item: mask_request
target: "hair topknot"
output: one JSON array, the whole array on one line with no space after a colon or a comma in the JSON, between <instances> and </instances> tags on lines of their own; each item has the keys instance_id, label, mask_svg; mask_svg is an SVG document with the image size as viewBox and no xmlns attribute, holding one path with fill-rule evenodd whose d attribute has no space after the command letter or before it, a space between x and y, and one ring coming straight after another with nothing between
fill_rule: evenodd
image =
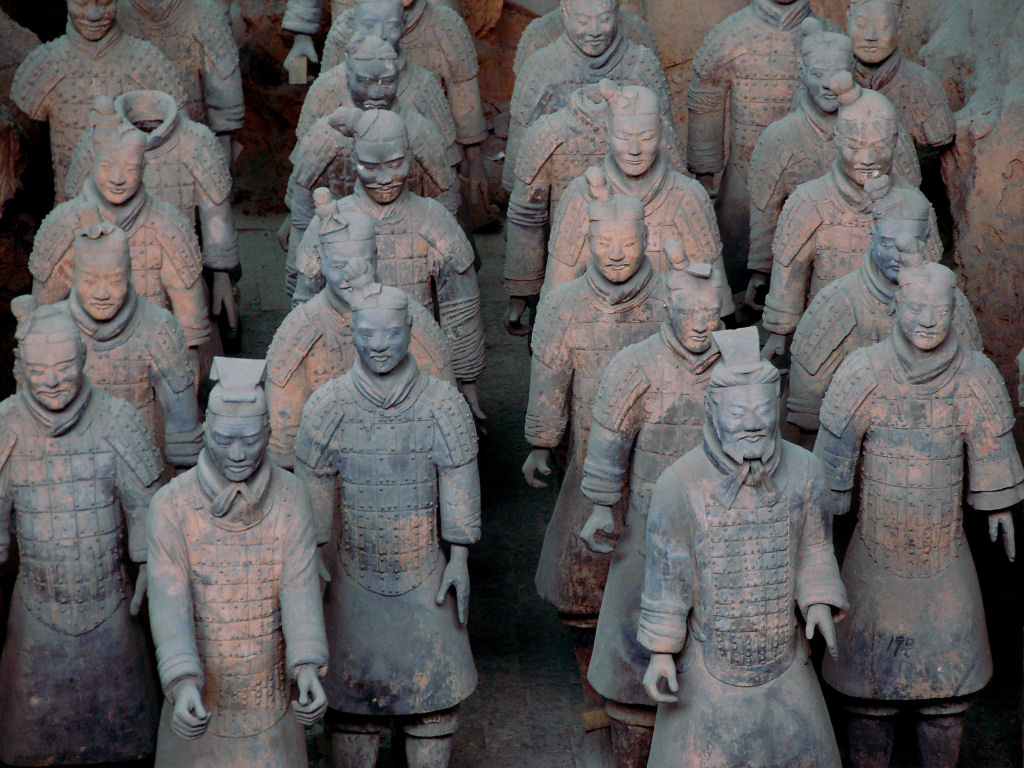
<instances>
[{"instance_id":1,"label":"hair topknot","mask_svg":"<svg viewBox=\"0 0 1024 768\"><path fill-rule=\"evenodd\" d=\"M861 96L861 87L854 82L852 74L847 71L842 71L835 74L831 79L829 85L830 90L835 93L839 101L842 106L849 106L856 102Z\"/></svg>"},{"instance_id":2,"label":"hair topknot","mask_svg":"<svg viewBox=\"0 0 1024 768\"><path fill-rule=\"evenodd\" d=\"M824 26L820 20L813 16L808 16L800 23L800 30L803 36L807 36L824 31Z\"/></svg>"}]
</instances>

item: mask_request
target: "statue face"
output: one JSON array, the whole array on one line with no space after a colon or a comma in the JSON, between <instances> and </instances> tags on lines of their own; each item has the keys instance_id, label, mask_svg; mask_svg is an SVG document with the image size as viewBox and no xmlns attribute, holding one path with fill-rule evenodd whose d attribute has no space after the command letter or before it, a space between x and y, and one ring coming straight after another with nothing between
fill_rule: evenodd
<instances>
[{"instance_id":1,"label":"statue face","mask_svg":"<svg viewBox=\"0 0 1024 768\"><path fill-rule=\"evenodd\" d=\"M403 4L397 0L388 0L379 2L360 2L355 5L353 24L355 33L364 36L374 35L383 39L394 47L397 52L404 30L404 23Z\"/></svg>"},{"instance_id":2,"label":"statue face","mask_svg":"<svg viewBox=\"0 0 1024 768\"><path fill-rule=\"evenodd\" d=\"M902 264L900 252L896 244L899 237L904 234L910 235L917 241L919 248L923 251L928 235L928 223L925 221L895 218L874 220L871 227L870 252L875 265L890 283L896 284Z\"/></svg>"},{"instance_id":3,"label":"statue face","mask_svg":"<svg viewBox=\"0 0 1024 768\"><path fill-rule=\"evenodd\" d=\"M896 144L897 126L885 120L864 120L856 121L844 120L837 124L836 140L839 148L840 165L845 177L862 188L868 179L890 173Z\"/></svg>"},{"instance_id":4,"label":"statue face","mask_svg":"<svg viewBox=\"0 0 1024 768\"><path fill-rule=\"evenodd\" d=\"M98 144L94 162L94 181L99 192L111 205L120 205L132 198L138 190L141 184L144 165L144 147L130 141L114 146Z\"/></svg>"},{"instance_id":5,"label":"statue face","mask_svg":"<svg viewBox=\"0 0 1024 768\"><path fill-rule=\"evenodd\" d=\"M357 310L353 315L353 341L363 364L369 371L379 375L385 375L395 369L406 356L410 345L412 320L407 310L403 310L380 307Z\"/></svg>"},{"instance_id":6,"label":"statue face","mask_svg":"<svg viewBox=\"0 0 1024 768\"><path fill-rule=\"evenodd\" d=\"M700 291L678 290L671 292L669 304L669 317L674 334L686 350L694 354L700 354L710 349L712 338L711 333L719 327L721 306L721 300L715 291L709 289Z\"/></svg>"},{"instance_id":7,"label":"statue face","mask_svg":"<svg viewBox=\"0 0 1024 768\"><path fill-rule=\"evenodd\" d=\"M918 349L924 352L934 350L947 338L951 326L954 301L954 294L950 286L925 282L917 282L901 287L897 304L896 319L905 337Z\"/></svg>"},{"instance_id":8,"label":"statue face","mask_svg":"<svg viewBox=\"0 0 1024 768\"><path fill-rule=\"evenodd\" d=\"M390 109L397 94L399 76L397 62L381 60L349 59L346 64L346 81L355 106L363 110L376 109Z\"/></svg>"},{"instance_id":9,"label":"statue face","mask_svg":"<svg viewBox=\"0 0 1024 768\"><path fill-rule=\"evenodd\" d=\"M561 10L566 36L583 53L588 56L597 57L604 53L614 40L618 27L618 0L561 0Z\"/></svg>"},{"instance_id":10,"label":"statue face","mask_svg":"<svg viewBox=\"0 0 1024 768\"><path fill-rule=\"evenodd\" d=\"M869 65L881 63L896 50L899 19L899 9L895 4L881 0L872 0L868 2L859 2L849 10L847 18L847 33L854 42L854 55L860 61Z\"/></svg>"},{"instance_id":11,"label":"statue face","mask_svg":"<svg viewBox=\"0 0 1024 768\"><path fill-rule=\"evenodd\" d=\"M232 482L243 482L253 475L262 463L269 440L269 429L267 416L255 414L232 416L208 412L204 427L204 446L211 460L225 478Z\"/></svg>"},{"instance_id":12,"label":"statue face","mask_svg":"<svg viewBox=\"0 0 1024 768\"><path fill-rule=\"evenodd\" d=\"M22 368L30 395L40 405L49 411L60 411L67 407L78 394L82 386L84 365L84 351L80 342L74 339L65 339L57 342L26 344L22 356ZM32 342L31 334L26 341Z\"/></svg>"},{"instance_id":13,"label":"statue face","mask_svg":"<svg viewBox=\"0 0 1024 768\"><path fill-rule=\"evenodd\" d=\"M410 171L410 157L404 142L397 140L390 142L376 142L357 140L355 144L356 173L370 198L381 205L391 203L401 194Z\"/></svg>"},{"instance_id":14,"label":"statue face","mask_svg":"<svg viewBox=\"0 0 1024 768\"><path fill-rule=\"evenodd\" d=\"M708 398L713 426L726 454L737 461L759 459L767 455L774 443L779 421L779 400L774 384L751 384L753 385L720 388L710 392Z\"/></svg>"},{"instance_id":15,"label":"statue face","mask_svg":"<svg viewBox=\"0 0 1024 768\"><path fill-rule=\"evenodd\" d=\"M372 279L376 257L375 245L373 241L363 240L347 240L321 245L321 271L330 289L338 296L347 301L362 277L367 276Z\"/></svg>"},{"instance_id":16,"label":"statue face","mask_svg":"<svg viewBox=\"0 0 1024 768\"><path fill-rule=\"evenodd\" d=\"M841 71L848 71L851 67L851 62L845 52L841 49L833 51L817 51L804 57L799 64L801 80L813 104L823 113L830 114L837 112L839 105L838 97L829 89L829 84L834 75Z\"/></svg>"},{"instance_id":17,"label":"statue face","mask_svg":"<svg viewBox=\"0 0 1024 768\"><path fill-rule=\"evenodd\" d=\"M94 42L101 40L108 33L115 23L117 10L117 0L68 0L68 14L70 22L76 31L85 39Z\"/></svg>"},{"instance_id":18,"label":"statue face","mask_svg":"<svg viewBox=\"0 0 1024 768\"><path fill-rule=\"evenodd\" d=\"M88 315L98 322L102 322L112 319L124 305L129 291L131 272L129 252L113 248L103 253L91 253L85 258L75 256L74 265L75 290L79 303Z\"/></svg>"},{"instance_id":19,"label":"statue face","mask_svg":"<svg viewBox=\"0 0 1024 768\"><path fill-rule=\"evenodd\" d=\"M610 150L616 164L625 175L633 177L640 177L649 170L658 156L661 138L661 125L660 116L656 114L620 114L611 116L609 124Z\"/></svg>"},{"instance_id":20,"label":"statue face","mask_svg":"<svg viewBox=\"0 0 1024 768\"><path fill-rule=\"evenodd\" d=\"M611 282L616 284L625 282L635 275L641 266L646 251L646 228L643 222L629 221L600 221L590 223L589 238L593 261L601 275Z\"/></svg>"}]
</instances>

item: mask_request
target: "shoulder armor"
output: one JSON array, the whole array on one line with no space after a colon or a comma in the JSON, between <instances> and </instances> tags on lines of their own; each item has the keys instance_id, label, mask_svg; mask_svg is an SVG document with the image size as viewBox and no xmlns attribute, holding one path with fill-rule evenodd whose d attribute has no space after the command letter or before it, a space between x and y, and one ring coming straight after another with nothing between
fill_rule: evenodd
<instances>
[{"instance_id":1,"label":"shoulder armor","mask_svg":"<svg viewBox=\"0 0 1024 768\"><path fill-rule=\"evenodd\" d=\"M849 297L854 289L852 282L844 277L826 285L812 300L798 323L792 342L792 354L811 375L816 374L829 355L836 350L856 326L856 315ZM858 273L851 273L855 278Z\"/></svg>"},{"instance_id":2,"label":"shoulder armor","mask_svg":"<svg viewBox=\"0 0 1024 768\"><path fill-rule=\"evenodd\" d=\"M266 356L267 362L267 376L270 382L279 387L285 387L296 370L322 335L322 331L309 319L305 303L291 310L274 335Z\"/></svg>"},{"instance_id":3,"label":"shoulder armor","mask_svg":"<svg viewBox=\"0 0 1024 768\"><path fill-rule=\"evenodd\" d=\"M344 394L348 377L344 376L329 381L314 391L304 406L299 430L296 439L295 450L296 462L301 461L317 475L327 474L325 459L330 441L344 418Z\"/></svg>"},{"instance_id":4,"label":"shoulder armor","mask_svg":"<svg viewBox=\"0 0 1024 768\"><path fill-rule=\"evenodd\" d=\"M465 399L452 384L431 378L427 395L431 397L432 411L447 448L449 466L460 467L475 459L478 453L478 443L474 420Z\"/></svg>"},{"instance_id":5,"label":"shoulder armor","mask_svg":"<svg viewBox=\"0 0 1024 768\"><path fill-rule=\"evenodd\" d=\"M532 54L553 42L557 39L560 26L560 11L557 9L542 15L530 21L521 34L516 49L513 67L513 73L517 79L521 70Z\"/></svg>"},{"instance_id":6,"label":"shoulder armor","mask_svg":"<svg viewBox=\"0 0 1024 768\"><path fill-rule=\"evenodd\" d=\"M105 394L94 389L92 397L100 397L106 404L105 413L99 417L103 422L106 429L106 438L120 458L132 471L143 485L149 486L158 480L163 469L163 463L154 438L144 423L140 414L126 401Z\"/></svg>"},{"instance_id":7,"label":"shoulder armor","mask_svg":"<svg viewBox=\"0 0 1024 768\"><path fill-rule=\"evenodd\" d=\"M410 80L414 101L404 103L403 108L413 109L436 125L443 139L457 135L450 107L440 82L434 75L410 61L406 65L406 71ZM406 100L411 94L405 93Z\"/></svg>"},{"instance_id":8,"label":"shoulder armor","mask_svg":"<svg viewBox=\"0 0 1024 768\"><path fill-rule=\"evenodd\" d=\"M435 124L414 110L403 110L402 116L406 123L411 149L423 170L441 191L455 188L459 182L454 169L447 161L447 148L439 129Z\"/></svg>"},{"instance_id":9,"label":"shoulder armor","mask_svg":"<svg viewBox=\"0 0 1024 768\"><path fill-rule=\"evenodd\" d=\"M653 91L658 95L662 113L670 115L671 107L671 98L665 74L660 61L652 50L645 46L630 43L631 53L634 58L634 67L645 75L641 80L642 84Z\"/></svg>"},{"instance_id":10,"label":"shoulder armor","mask_svg":"<svg viewBox=\"0 0 1024 768\"><path fill-rule=\"evenodd\" d=\"M444 50L449 69L455 82L462 82L476 76L479 67L477 55L472 36L465 21L457 12L439 3L432 3L427 10L431 15L439 38L438 42Z\"/></svg>"},{"instance_id":11,"label":"shoulder armor","mask_svg":"<svg viewBox=\"0 0 1024 768\"><path fill-rule=\"evenodd\" d=\"M747 8L743 8L729 16L714 27L706 36L696 52L693 62L694 83L698 78L712 78L718 75L720 69L735 57L735 53L731 50L734 46L734 34L744 23L745 12L749 12Z\"/></svg>"},{"instance_id":12,"label":"shoulder armor","mask_svg":"<svg viewBox=\"0 0 1024 768\"><path fill-rule=\"evenodd\" d=\"M983 348L983 343L974 313L969 302L960 289L956 289L954 303L953 326L958 335L958 340L965 348L980 352Z\"/></svg>"},{"instance_id":13,"label":"shoulder armor","mask_svg":"<svg viewBox=\"0 0 1024 768\"><path fill-rule=\"evenodd\" d=\"M197 0L190 11L195 14L193 18L193 26L197 38L203 47L205 56L219 77L226 78L239 68L239 49L233 38L226 15L207 0Z\"/></svg>"},{"instance_id":14,"label":"shoulder armor","mask_svg":"<svg viewBox=\"0 0 1024 768\"><path fill-rule=\"evenodd\" d=\"M442 260L450 261L458 272L462 273L473 266L474 256L471 244L455 218L437 200L417 196L417 205L423 213L419 220L424 223L418 233L439 253Z\"/></svg>"},{"instance_id":15,"label":"shoulder armor","mask_svg":"<svg viewBox=\"0 0 1024 768\"><path fill-rule=\"evenodd\" d=\"M610 430L619 432L630 410L636 402L649 388L650 384L641 360L641 347L647 345L646 340L626 347L616 354L602 376L592 409L594 420Z\"/></svg>"},{"instance_id":16,"label":"shoulder armor","mask_svg":"<svg viewBox=\"0 0 1024 768\"><path fill-rule=\"evenodd\" d=\"M551 218L552 224L548 248L549 256L570 265L575 265L578 254L578 246L586 237L589 225L589 217L587 210L586 182L582 175L571 182L563 194Z\"/></svg>"},{"instance_id":17,"label":"shoulder armor","mask_svg":"<svg viewBox=\"0 0 1024 768\"><path fill-rule=\"evenodd\" d=\"M53 272L73 243L74 233L78 226L79 212L85 204L79 199L73 199L59 204L45 217L36 234L29 260L29 270L36 280L43 282L49 279Z\"/></svg>"},{"instance_id":18,"label":"shoulder armor","mask_svg":"<svg viewBox=\"0 0 1024 768\"><path fill-rule=\"evenodd\" d=\"M791 161L792 153L786 139L786 126L794 112L786 117L772 123L764 129L755 146L749 162L748 185L751 201L763 210L779 184L783 173Z\"/></svg>"},{"instance_id":19,"label":"shoulder armor","mask_svg":"<svg viewBox=\"0 0 1024 768\"><path fill-rule=\"evenodd\" d=\"M65 176L64 192L68 200L72 199L80 194L87 179L91 175L94 157L93 150L93 130L90 126L83 132L75 146L69 166Z\"/></svg>"},{"instance_id":20,"label":"shoulder armor","mask_svg":"<svg viewBox=\"0 0 1024 768\"><path fill-rule=\"evenodd\" d=\"M184 92L173 65L163 53L154 45L147 41L125 35L126 40L137 47L131 60L132 65L138 68L139 72L135 73L139 82L143 89L164 91L172 96L180 109L185 103Z\"/></svg>"},{"instance_id":21,"label":"shoulder armor","mask_svg":"<svg viewBox=\"0 0 1024 768\"><path fill-rule=\"evenodd\" d=\"M569 129L567 110L561 109L553 113L542 116L526 128L523 137L521 148L516 160L515 177L529 184L533 183L544 164L558 148L565 143Z\"/></svg>"},{"instance_id":22,"label":"shoulder armor","mask_svg":"<svg viewBox=\"0 0 1024 768\"><path fill-rule=\"evenodd\" d=\"M32 50L17 69L11 86L10 97L19 108L33 119L40 120L47 118L43 108L47 96L67 76L60 63L66 55L69 43L65 35L53 41L44 44Z\"/></svg>"},{"instance_id":23,"label":"shoulder armor","mask_svg":"<svg viewBox=\"0 0 1024 768\"><path fill-rule=\"evenodd\" d=\"M2 472L17 442L17 431L11 426L6 424L0 427L0 472ZM0 410L0 419L2 419L6 411L11 410L8 408Z\"/></svg>"},{"instance_id":24,"label":"shoulder armor","mask_svg":"<svg viewBox=\"0 0 1024 768\"><path fill-rule=\"evenodd\" d=\"M171 267L184 288L191 287L202 274L202 258L197 239L193 228L187 225L180 212L169 204L150 196L149 204L153 207L152 215L166 225L160 228L158 237L164 250L164 258L170 261Z\"/></svg>"},{"instance_id":25,"label":"shoulder armor","mask_svg":"<svg viewBox=\"0 0 1024 768\"><path fill-rule=\"evenodd\" d=\"M331 111L334 107L351 103L349 98L345 79L346 73L344 62L336 66L320 73L309 87L301 108L299 118L295 129L296 139L301 140L316 120Z\"/></svg>"},{"instance_id":26,"label":"shoulder armor","mask_svg":"<svg viewBox=\"0 0 1024 768\"><path fill-rule=\"evenodd\" d=\"M413 321L412 332L418 343L416 352L428 355L427 360L417 360L424 371L445 371L451 368L450 355L444 335L439 325L430 312L420 303L409 297L409 313Z\"/></svg>"},{"instance_id":27,"label":"shoulder armor","mask_svg":"<svg viewBox=\"0 0 1024 768\"><path fill-rule=\"evenodd\" d=\"M528 127L539 115L550 96L548 92L548 71L553 68L558 68L559 62L557 42L533 52L525 61L521 70L517 75L510 104L510 117Z\"/></svg>"},{"instance_id":28,"label":"shoulder armor","mask_svg":"<svg viewBox=\"0 0 1024 768\"><path fill-rule=\"evenodd\" d=\"M995 365L980 351L964 351L965 363L963 367L968 377L970 387L984 413L986 421L994 427L997 436L1009 432L1014 426L1014 418L1013 409L1005 383Z\"/></svg>"},{"instance_id":29,"label":"shoulder armor","mask_svg":"<svg viewBox=\"0 0 1024 768\"><path fill-rule=\"evenodd\" d=\"M140 298L138 311L146 313L150 332L147 345L156 367L174 392L179 393L184 391L195 382L195 372L190 354L181 325L171 312Z\"/></svg>"},{"instance_id":30,"label":"shoulder armor","mask_svg":"<svg viewBox=\"0 0 1024 768\"><path fill-rule=\"evenodd\" d=\"M644 46L652 51L657 56L659 52L656 38L648 22L640 16L620 8L619 13L619 24L625 37L635 44Z\"/></svg>"},{"instance_id":31,"label":"shoulder armor","mask_svg":"<svg viewBox=\"0 0 1024 768\"><path fill-rule=\"evenodd\" d=\"M827 391L820 410L820 425L838 438L842 435L857 409L861 406L877 385L877 379L870 360L870 347L857 350L844 360L837 371Z\"/></svg>"},{"instance_id":32,"label":"shoulder armor","mask_svg":"<svg viewBox=\"0 0 1024 768\"><path fill-rule=\"evenodd\" d=\"M679 191L674 219L678 220L684 216L694 223L692 233L699 239L695 252L703 260L715 257L723 251L713 204L702 184L695 179L673 170L671 174L673 184Z\"/></svg>"},{"instance_id":33,"label":"shoulder armor","mask_svg":"<svg viewBox=\"0 0 1024 768\"><path fill-rule=\"evenodd\" d=\"M909 184L915 187L919 187L922 181L919 159L913 139L902 124L899 127L896 147L893 160L893 169L897 175Z\"/></svg>"},{"instance_id":34,"label":"shoulder armor","mask_svg":"<svg viewBox=\"0 0 1024 768\"><path fill-rule=\"evenodd\" d=\"M780 215L776 233L772 246L773 258L783 266L789 266L803 246L812 238L822 222L813 200L815 180L798 186L787 200Z\"/></svg>"},{"instance_id":35,"label":"shoulder armor","mask_svg":"<svg viewBox=\"0 0 1024 768\"><path fill-rule=\"evenodd\" d=\"M326 117L321 117L315 121L304 136L298 141L289 158L293 166L292 177L299 186L311 190L319 178L338 154L344 137L329 124Z\"/></svg>"},{"instance_id":36,"label":"shoulder armor","mask_svg":"<svg viewBox=\"0 0 1024 768\"><path fill-rule=\"evenodd\" d=\"M532 340L533 355L542 360L564 335L565 330L569 327L577 300L575 280L552 287L541 299L538 305Z\"/></svg>"},{"instance_id":37,"label":"shoulder armor","mask_svg":"<svg viewBox=\"0 0 1024 768\"><path fill-rule=\"evenodd\" d=\"M215 135L207 126L192 120L181 114L182 128L182 143L187 142L188 151L183 154L183 162L197 183L215 204L223 203L231 193L232 181L229 168Z\"/></svg>"}]
</instances>

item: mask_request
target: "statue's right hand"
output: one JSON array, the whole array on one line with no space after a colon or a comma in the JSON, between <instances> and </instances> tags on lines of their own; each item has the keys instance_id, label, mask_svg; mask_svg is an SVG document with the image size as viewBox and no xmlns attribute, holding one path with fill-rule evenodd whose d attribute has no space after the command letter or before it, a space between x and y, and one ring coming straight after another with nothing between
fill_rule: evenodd
<instances>
[{"instance_id":1,"label":"statue's right hand","mask_svg":"<svg viewBox=\"0 0 1024 768\"><path fill-rule=\"evenodd\" d=\"M676 703L679 697L662 692L659 687L660 680L665 679L669 691L674 694L679 691L675 661L672 654L660 653L652 653L647 669L643 677L643 684L650 697L657 702L668 703Z\"/></svg>"},{"instance_id":2,"label":"statue's right hand","mask_svg":"<svg viewBox=\"0 0 1024 768\"><path fill-rule=\"evenodd\" d=\"M761 351L761 357L765 360L770 362L785 355L787 338L784 334L771 333L765 343Z\"/></svg>"},{"instance_id":3,"label":"statue's right hand","mask_svg":"<svg viewBox=\"0 0 1024 768\"><path fill-rule=\"evenodd\" d=\"M503 319L503 324L507 332L511 335L520 337L528 335L532 326L523 322L523 318L527 311L528 303L525 297L513 296L509 298L508 308Z\"/></svg>"},{"instance_id":4,"label":"statue's right hand","mask_svg":"<svg viewBox=\"0 0 1024 768\"><path fill-rule=\"evenodd\" d=\"M305 58L310 63L318 63L319 59L316 53L311 35L296 33L294 36L294 42L285 60L285 68L288 69L290 62L298 58Z\"/></svg>"},{"instance_id":5,"label":"statue's right hand","mask_svg":"<svg viewBox=\"0 0 1024 768\"><path fill-rule=\"evenodd\" d=\"M544 476L549 476L552 470L548 464L548 460L550 456L550 450L545 448L534 448L528 456L522 468L523 475L527 483L530 487L538 489L548 487L546 483L537 478L537 472Z\"/></svg>"},{"instance_id":6,"label":"statue's right hand","mask_svg":"<svg viewBox=\"0 0 1024 768\"><path fill-rule=\"evenodd\" d=\"M606 554L611 553L615 547L615 543L605 540L601 540L597 538L599 532L604 534L608 537L615 533L615 524L611 507L595 504L591 514L579 534L590 550L597 553Z\"/></svg>"},{"instance_id":7,"label":"statue's right hand","mask_svg":"<svg viewBox=\"0 0 1024 768\"><path fill-rule=\"evenodd\" d=\"M769 276L760 272L754 272L750 278L745 293L744 304L757 311L763 311L764 306L757 301L757 294L760 289L767 286L770 280Z\"/></svg>"},{"instance_id":8,"label":"statue's right hand","mask_svg":"<svg viewBox=\"0 0 1024 768\"><path fill-rule=\"evenodd\" d=\"M171 725L174 732L183 738L193 740L202 736L205 732L210 719L210 714L203 706L201 694L194 680L185 678L174 686L174 706Z\"/></svg>"}]
</instances>

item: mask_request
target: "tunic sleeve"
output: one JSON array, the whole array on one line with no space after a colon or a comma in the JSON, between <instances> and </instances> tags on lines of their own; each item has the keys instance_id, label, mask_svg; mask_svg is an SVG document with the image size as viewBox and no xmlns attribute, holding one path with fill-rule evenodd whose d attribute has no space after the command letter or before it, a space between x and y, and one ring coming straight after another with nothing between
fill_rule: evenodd
<instances>
[{"instance_id":1,"label":"tunic sleeve","mask_svg":"<svg viewBox=\"0 0 1024 768\"><path fill-rule=\"evenodd\" d=\"M441 536L444 540L454 544L469 545L479 540L481 533L480 488L477 460L478 446L472 415L465 401L454 388L446 384L436 383L437 394L433 407L436 428L433 459L438 472L438 488Z\"/></svg>"},{"instance_id":2,"label":"tunic sleeve","mask_svg":"<svg viewBox=\"0 0 1024 768\"><path fill-rule=\"evenodd\" d=\"M511 296L532 296L540 293L544 278L546 255L545 230L549 219L550 185L547 175L542 169L530 183L516 176L508 205L506 228L506 256L504 276L506 292Z\"/></svg>"},{"instance_id":3,"label":"tunic sleeve","mask_svg":"<svg viewBox=\"0 0 1024 768\"><path fill-rule=\"evenodd\" d=\"M773 259L769 293L766 299L763 320L765 331L786 335L793 333L805 309L808 284L815 255L815 233L821 221L813 204L805 201L799 187L784 205L773 244Z\"/></svg>"},{"instance_id":4,"label":"tunic sleeve","mask_svg":"<svg viewBox=\"0 0 1024 768\"><path fill-rule=\"evenodd\" d=\"M533 340L529 399L525 423L525 436L528 443L537 448L553 448L558 445L565 431L569 418L570 399L573 376L568 346L565 342L564 335L571 317L571 312L562 310L566 294L562 291L552 291L539 305Z\"/></svg>"},{"instance_id":5,"label":"tunic sleeve","mask_svg":"<svg viewBox=\"0 0 1024 768\"><path fill-rule=\"evenodd\" d=\"M316 561L317 555L312 513L309 498L303 486L290 475L286 475L294 485L295 509L286 519L283 528L283 563L280 586L280 599L282 630L285 638L286 662L290 674L294 679L298 665L311 664L324 671L328 658L323 610Z\"/></svg>"},{"instance_id":6,"label":"tunic sleeve","mask_svg":"<svg viewBox=\"0 0 1024 768\"><path fill-rule=\"evenodd\" d=\"M826 468L827 486L833 492L850 492L853 487L862 440L867 428L867 399L875 385L873 373L865 360L864 350L858 350L841 364L821 405L819 430L814 448L814 455L824 462Z\"/></svg>"},{"instance_id":7,"label":"tunic sleeve","mask_svg":"<svg viewBox=\"0 0 1024 768\"><path fill-rule=\"evenodd\" d=\"M981 511L999 511L1024 499L1024 472L1012 434L1014 420L1012 408L1004 382L994 364L980 353L971 353L969 369L975 398L973 411L966 435L968 484L967 501L974 508Z\"/></svg>"},{"instance_id":8,"label":"tunic sleeve","mask_svg":"<svg viewBox=\"0 0 1024 768\"><path fill-rule=\"evenodd\" d=\"M805 617L810 606L816 604L826 604L832 606L839 619L849 608L846 592L841 580L830 535L826 532L831 530L831 516L827 508L827 497L826 470L821 461L809 455L808 460L809 477L803 512L803 522L799 536L796 579L796 598L802 613Z\"/></svg>"},{"instance_id":9,"label":"tunic sleeve","mask_svg":"<svg viewBox=\"0 0 1024 768\"><path fill-rule=\"evenodd\" d=\"M710 33L697 51L694 61L694 68L686 99L688 118L687 165L694 174L717 173L723 169L725 161L725 148L724 144L726 108L729 86L727 74L721 60L720 48L726 42L717 28Z\"/></svg>"}]
</instances>

